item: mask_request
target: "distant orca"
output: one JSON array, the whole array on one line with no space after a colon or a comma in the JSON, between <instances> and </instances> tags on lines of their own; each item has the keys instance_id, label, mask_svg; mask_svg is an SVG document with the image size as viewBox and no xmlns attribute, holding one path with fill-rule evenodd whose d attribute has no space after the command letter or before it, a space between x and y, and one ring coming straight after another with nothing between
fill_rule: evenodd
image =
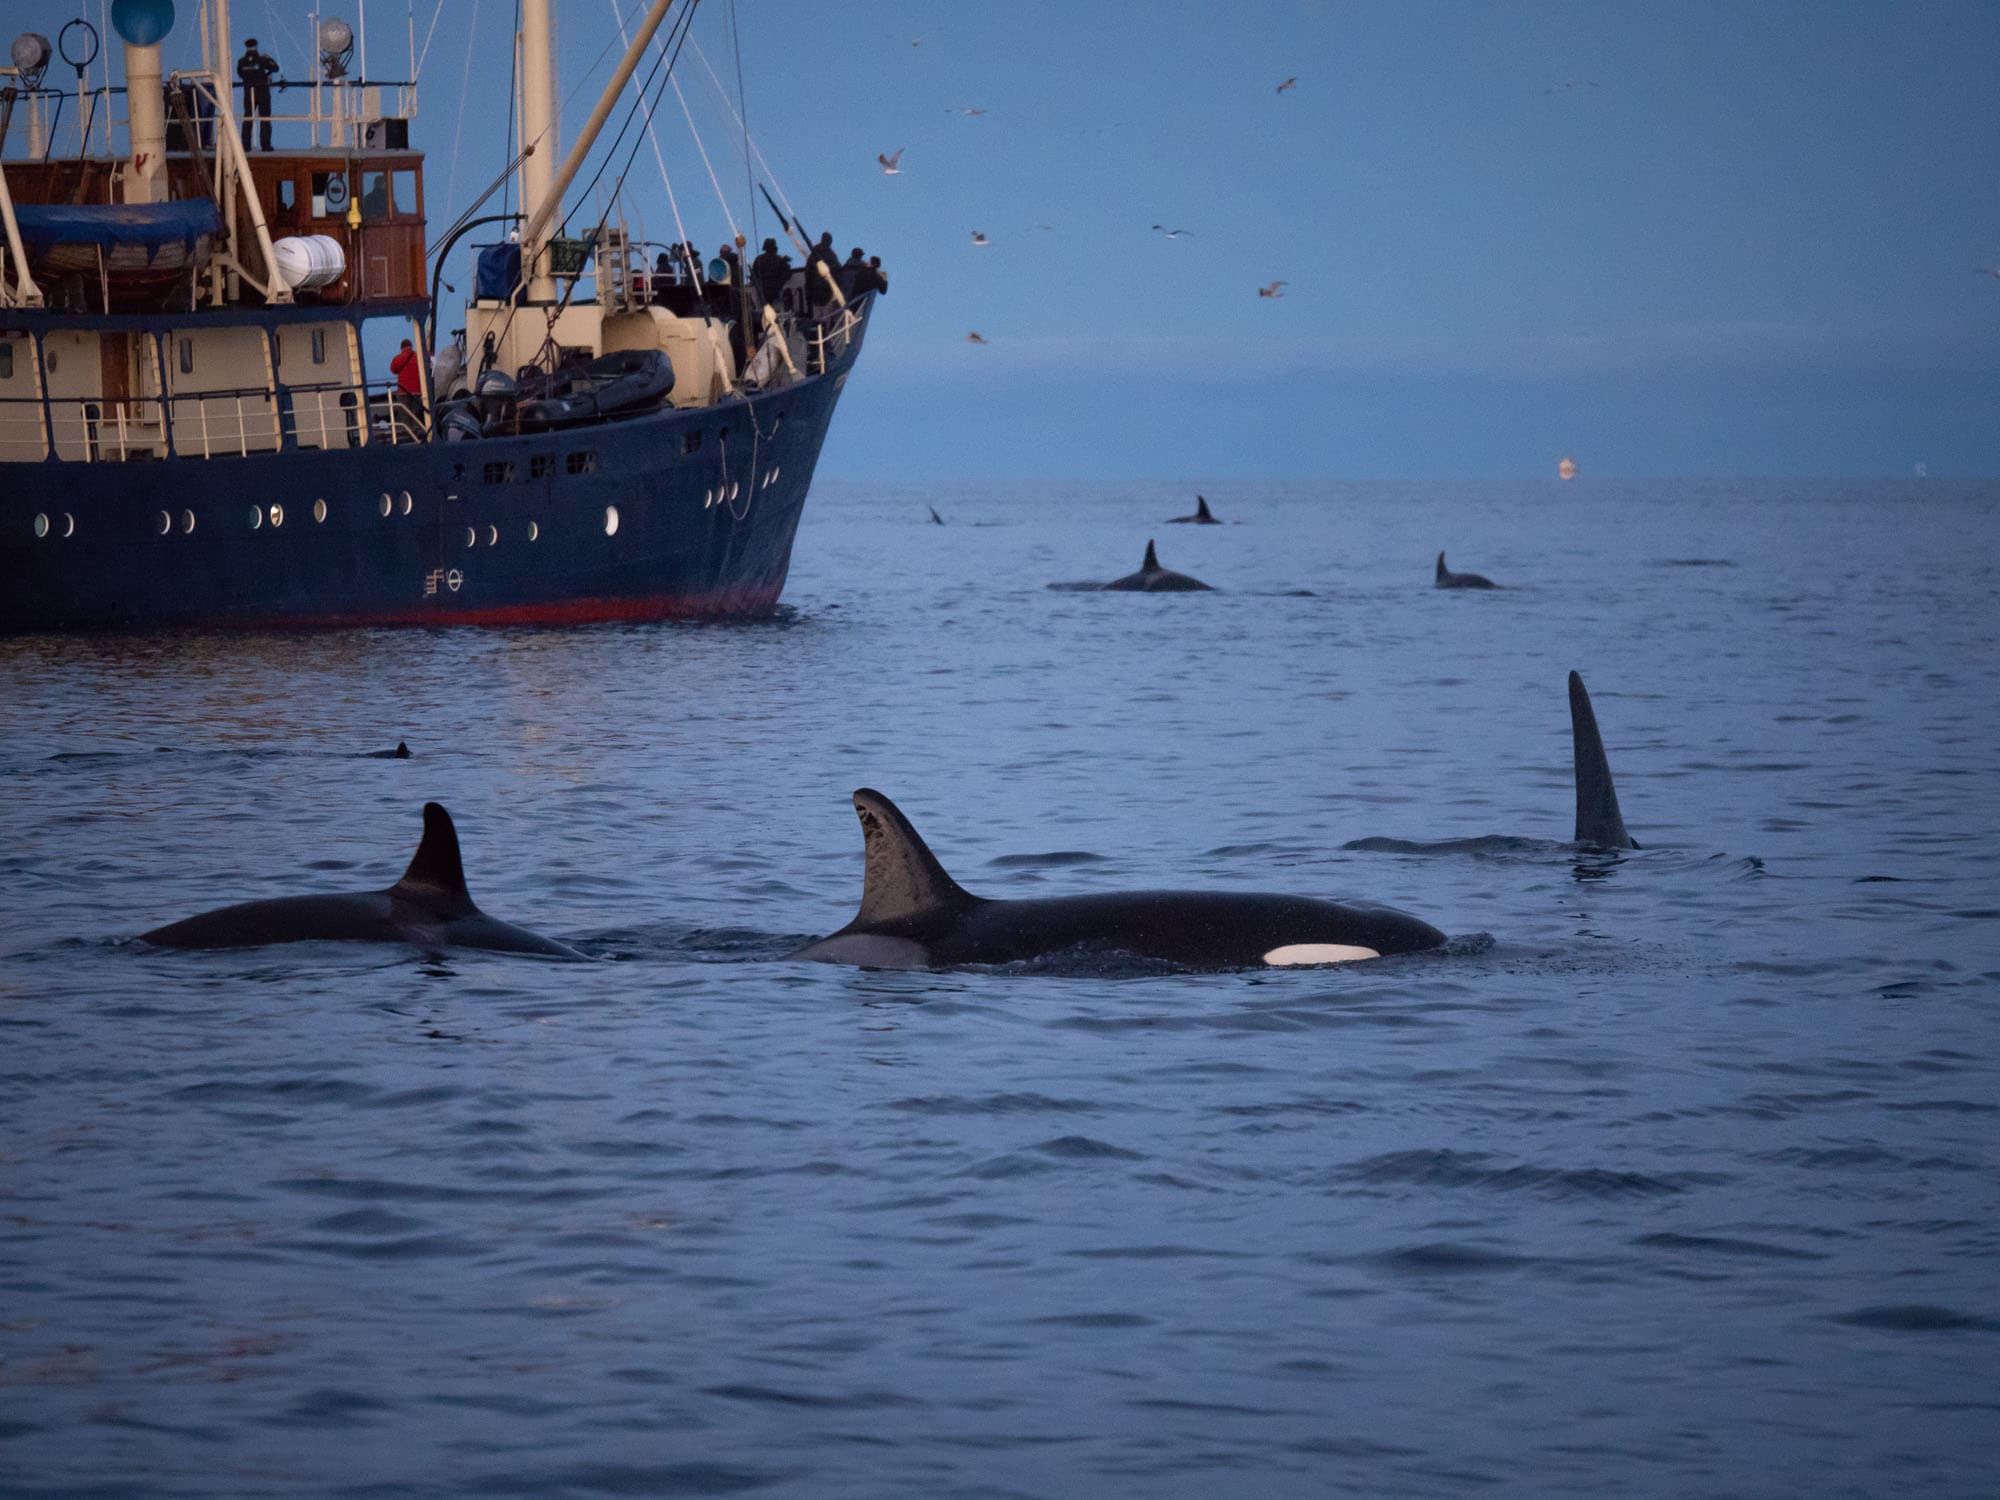
<instances>
[{"instance_id":1,"label":"distant orca","mask_svg":"<svg viewBox=\"0 0 2000 1500\"><path fill-rule=\"evenodd\" d=\"M1171 518L1166 524L1192 524L1215 525L1221 524L1211 513L1205 497L1198 494L1197 499L1198 503L1197 510L1194 514Z\"/></svg>"},{"instance_id":2,"label":"distant orca","mask_svg":"<svg viewBox=\"0 0 2000 1500\"><path fill-rule=\"evenodd\" d=\"M1576 806L1575 842L1581 846L1603 849L1636 849L1641 846L1628 834L1621 814L1608 761L1589 696L1578 673L1572 670L1567 677L1572 727Z\"/></svg>"},{"instance_id":3,"label":"distant orca","mask_svg":"<svg viewBox=\"0 0 2000 1500\"><path fill-rule=\"evenodd\" d=\"M1207 591L1212 587L1188 575L1165 569L1159 564L1153 541L1149 539L1140 571L1102 585L1103 589L1109 591Z\"/></svg>"},{"instance_id":4,"label":"distant orca","mask_svg":"<svg viewBox=\"0 0 2000 1500\"><path fill-rule=\"evenodd\" d=\"M1494 589L1499 586L1486 577L1473 573L1457 573L1446 569L1445 554L1442 550L1438 555L1435 574L1435 587L1442 589Z\"/></svg>"},{"instance_id":5,"label":"distant orca","mask_svg":"<svg viewBox=\"0 0 2000 1500\"><path fill-rule=\"evenodd\" d=\"M362 758L399 759L408 759L413 757L405 741L400 740L394 750L388 750L363 753Z\"/></svg>"},{"instance_id":6,"label":"distant orca","mask_svg":"<svg viewBox=\"0 0 2000 1500\"><path fill-rule=\"evenodd\" d=\"M792 954L798 959L879 968L939 968L971 964L1003 964L1074 952L1130 955L1205 970L1343 962L1439 947L1445 935L1421 920L1390 908L1281 895L1182 891L1144 891L1016 900L983 899L965 892L946 873L902 813L882 794L863 787L852 796L864 833L864 888L859 914L845 928Z\"/></svg>"},{"instance_id":7,"label":"distant orca","mask_svg":"<svg viewBox=\"0 0 2000 1500\"><path fill-rule=\"evenodd\" d=\"M402 879L385 890L272 898L251 901L211 911L141 934L142 940L160 946L183 948L235 948L300 941L357 941L406 942L428 952L460 947L576 959L587 957L571 947L485 915L472 901L466 887L455 826L443 806L432 802L424 804L424 836Z\"/></svg>"},{"instance_id":8,"label":"distant orca","mask_svg":"<svg viewBox=\"0 0 2000 1500\"><path fill-rule=\"evenodd\" d=\"M943 526L945 523L934 507L926 507L929 511L931 521L936 525Z\"/></svg>"}]
</instances>

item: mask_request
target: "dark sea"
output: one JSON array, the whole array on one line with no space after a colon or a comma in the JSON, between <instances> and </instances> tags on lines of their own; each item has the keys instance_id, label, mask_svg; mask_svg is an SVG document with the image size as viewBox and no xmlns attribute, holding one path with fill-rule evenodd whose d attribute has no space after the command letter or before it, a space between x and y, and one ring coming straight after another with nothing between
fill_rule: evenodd
<instances>
[{"instance_id":1,"label":"dark sea","mask_svg":"<svg viewBox=\"0 0 2000 1500\"><path fill-rule=\"evenodd\" d=\"M2000 484L1596 481L1567 484L819 485L808 507L781 618L748 626L0 640L0 1493L10 1497L923 1497L1994 1496L2000 1473ZM892 796L961 884L991 897L1171 886L1367 898L1410 910L1452 935L1444 951L1329 968L1196 975L1114 961L955 973L875 972L786 961L855 915L863 873L854 787ZM415 848L426 798L455 814L474 896L488 912L587 949L595 964L329 943L214 953L152 951L135 934L230 900L391 884ZM1589 684L1637 852L1573 849L1567 671ZM1052 591L1133 571L1148 540L1213 594ZM1502 589L1435 591L1436 552ZM1201 489L1226 525L1176 527Z\"/></svg>"}]
</instances>

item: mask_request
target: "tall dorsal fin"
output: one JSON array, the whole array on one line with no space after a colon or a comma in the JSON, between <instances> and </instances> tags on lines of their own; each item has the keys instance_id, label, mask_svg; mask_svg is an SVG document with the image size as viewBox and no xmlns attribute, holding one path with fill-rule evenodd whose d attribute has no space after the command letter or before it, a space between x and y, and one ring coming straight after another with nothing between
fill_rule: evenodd
<instances>
[{"instance_id":1,"label":"tall dorsal fin","mask_svg":"<svg viewBox=\"0 0 2000 1500\"><path fill-rule=\"evenodd\" d=\"M1589 697L1578 672L1569 673L1568 686L1572 722L1576 804L1575 843L1608 849L1639 848L1624 825L1604 747Z\"/></svg>"},{"instance_id":2,"label":"tall dorsal fin","mask_svg":"<svg viewBox=\"0 0 2000 1500\"><path fill-rule=\"evenodd\" d=\"M451 817L441 805L428 801L424 806L424 834L408 868L394 889L421 900L440 912L461 912L475 909L466 887L458 839Z\"/></svg>"},{"instance_id":3,"label":"tall dorsal fin","mask_svg":"<svg viewBox=\"0 0 2000 1500\"><path fill-rule=\"evenodd\" d=\"M1198 494L1197 518L1201 520L1213 520L1206 497Z\"/></svg>"},{"instance_id":4,"label":"tall dorsal fin","mask_svg":"<svg viewBox=\"0 0 2000 1500\"><path fill-rule=\"evenodd\" d=\"M1154 541L1149 539L1142 564L1141 571L1159 571L1161 566L1157 558Z\"/></svg>"},{"instance_id":5,"label":"tall dorsal fin","mask_svg":"<svg viewBox=\"0 0 2000 1500\"><path fill-rule=\"evenodd\" d=\"M898 808L887 797L866 787L854 792L853 803L864 833L864 892L855 923L873 925L968 906L974 899L951 879Z\"/></svg>"},{"instance_id":6,"label":"tall dorsal fin","mask_svg":"<svg viewBox=\"0 0 2000 1500\"><path fill-rule=\"evenodd\" d=\"M1437 558L1435 573L1436 580L1443 580L1448 574L1444 551L1440 551Z\"/></svg>"}]
</instances>

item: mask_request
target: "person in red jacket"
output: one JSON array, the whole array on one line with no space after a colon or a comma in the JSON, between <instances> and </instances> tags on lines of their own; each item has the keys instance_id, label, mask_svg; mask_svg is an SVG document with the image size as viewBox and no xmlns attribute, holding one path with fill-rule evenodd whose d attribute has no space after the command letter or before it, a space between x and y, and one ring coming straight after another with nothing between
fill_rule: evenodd
<instances>
[{"instance_id":1,"label":"person in red jacket","mask_svg":"<svg viewBox=\"0 0 2000 1500\"><path fill-rule=\"evenodd\" d=\"M396 397L410 424L421 432L424 426L422 378L418 355L409 339L403 339L399 353L390 361L390 369L397 379Z\"/></svg>"}]
</instances>

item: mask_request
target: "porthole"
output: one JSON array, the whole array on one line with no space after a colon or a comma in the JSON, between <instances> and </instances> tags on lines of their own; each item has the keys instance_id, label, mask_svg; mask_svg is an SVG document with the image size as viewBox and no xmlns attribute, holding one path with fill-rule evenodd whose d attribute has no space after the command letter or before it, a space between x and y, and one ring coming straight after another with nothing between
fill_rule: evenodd
<instances>
[{"instance_id":1,"label":"porthole","mask_svg":"<svg viewBox=\"0 0 2000 1500\"><path fill-rule=\"evenodd\" d=\"M249 527L254 530L262 526L263 514L261 507L253 504L249 509Z\"/></svg>"},{"instance_id":2,"label":"porthole","mask_svg":"<svg viewBox=\"0 0 2000 1500\"><path fill-rule=\"evenodd\" d=\"M476 545L477 536L475 528L467 527L465 531L465 546L470 548Z\"/></svg>"},{"instance_id":3,"label":"porthole","mask_svg":"<svg viewBox=\"0 0 2000 1500\"><path fill-rule=\"evenodd\" d=\"M34 535L39 539L47 538L50 527L49 517L44 513L39 513L34 517L33 524Z\"/></svg>"},{"instance_id":4,"label":"porthole","mask_svg":"<svg viewBox=\"0 0 2000 1500\"><path fill-rule=\"evenodd\" d=\"M732 483L729 489L728 498L733 501L740 497L740 483Z\"/></svg>"},{"instance_id":5,"label":"porthole","mask_svg":"<svg viewBox=\"0 0 2000 1500\"><path fill-rule=\"evenodd\" d=\"M165 510L158 514L156 525L157 534L164 536L171 532L173 524L171 514Z\"/></svg>"},{"instance_id":6,"label":"porthole","mask_svg":"<svg viewBox=\"0 0 2000 1500\"><path fill-rule=\"evenodd\" d=\"M73 515L69 513L63 513L63 529L62 534L65 539L71 537L75 534L76 524Z\"/></svg>"},{"instance_id":7,"label":"porthole","mask_svg":"<svg viewBox=\"0 0 2000 1500\"><path fill-rule=\"evenodd\" d=\"M382 517L387 518L392 514L393 502L391 495L387 492L383 492L379 499L379 512Z\"/></svg>"},{"instance_id":8,"label":"porthole","mask_svg":"<svg viewBox=\"0 0 2000 1500\"><path fill-rule=\"evenodd\" d=\"M272 504L269 509L269 515L271 524L274 528L282 526L284 519L284 507L279 504Z\"/></svg>"},{"instance_id":9,"label":"porthole","mask_svg":"<svg viewBox=\"0 0 2000 1500\"><path fill-rule=\"evenodd\" d=\"M617 534L620 521L618 510L615 506L606 507L604 526L605 532L608 536Z\"/></svg>"},{"instance_id":10,"label":"porthole","mask_svg":"<svg viewBox=\"0 0 2000 1500\"><path fill-rule=\"evenodd\" d=\"M714 493L712 489L705 489L704 494L704 508L711 508L714 502Z\"/></svg>"},{"instance_id":11,"label":"porthole","mask_svg":"<svg viewBox=\"0 0 2000 1500\"><path fill-rule=\"evenodd\" d=\"M782 469L782 465L775 465L771 472L771 480L774 484L781 473Z\"/></svg>"},{"instance_id":12,"label":"porthole","mask_svg":"<svg viewBox=\"0 0 2000 1500\"><path fill-rule=\"evenodd\" d=\"M195 514L190 510L183 510L181 521L182 530L184 534L192 534L196 525Z\"/></svg>"},{"instance_id":13,"label":"porthole","mask_svg":"<svg viewBox=\"0 0 2000 1500\"><path fill-rule=\"evenodd\" d=\"M405 516L409 516L412 512L413 506L413 499L411 493L405 489L400 496L401 513Z\"/></svg>"},{"instance_id":14,"label":"porthole","mask_svg":"<svg viewBox=\"0 0 2000 1500\"><path fill-rule=\"evenodd\" d=\"M497 545L499 538L499 534L497 526L489 525L488 530L488 540L487 545L492 546Z\"/></svg>"},{"instance_id":15,"label":"porthole","mask_svg":"<svg viewBox=\"0 0 2000 1500\"><path fill-rule=\"evenodd\" d=\"M538 541L539 536L539 527L537 522L531 521L528 528L528 538L530 542Z\"/></svg>"},{"instance_id":16,"label":"porthole","mask_svg":"<svg viewBox=\"0 0 2000 1500\"><path fill-rule=\"evenodd\" d=\"M328 507L323 497L315 500L312 513L316 523L324 523L328 514Z\"/></svg>"}]
</instances>

